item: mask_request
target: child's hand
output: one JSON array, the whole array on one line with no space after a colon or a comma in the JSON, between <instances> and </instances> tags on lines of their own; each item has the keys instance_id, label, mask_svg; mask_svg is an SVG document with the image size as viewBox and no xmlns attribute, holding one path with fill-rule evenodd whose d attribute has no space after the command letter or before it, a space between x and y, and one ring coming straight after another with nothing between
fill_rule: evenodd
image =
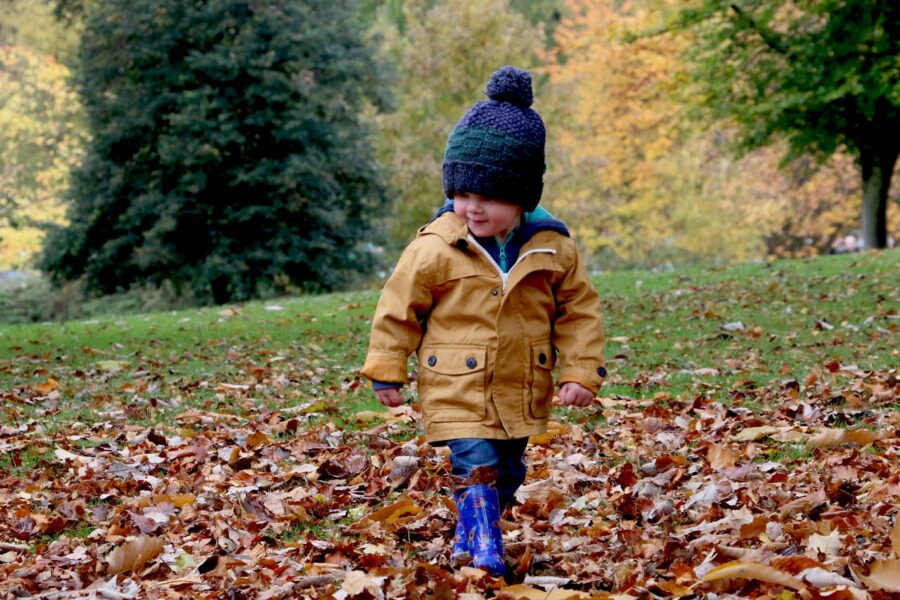
<instances>
[{"instance_id":1,"label":"child's hand","mask_svg":"<svg viewBox=\"0 0 900 600\"><path fill-rule=\"evenodd\" d=\"M577 383L573 382L567 382L562 385L559 395L560 404L564 406L587 407L592 403L596 396L596 394Z\"/></svg>"},{"instance_id":2,"label":"child's hand","mask_svg":"<svg viewBox=\"0 0 900 600\"><path fill-rule=\"evenodd\" d=\"M399 388L390 388L374 391L377 398L384 406L391 407L397 407L403 404L403 400L401 396Z\"/></svg>"}]
</instances>

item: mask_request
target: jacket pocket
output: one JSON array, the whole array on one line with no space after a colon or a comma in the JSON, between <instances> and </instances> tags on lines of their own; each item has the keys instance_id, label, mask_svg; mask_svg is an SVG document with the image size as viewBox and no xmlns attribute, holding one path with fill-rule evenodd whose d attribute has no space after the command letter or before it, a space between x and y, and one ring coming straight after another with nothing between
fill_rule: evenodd
<instances>
[{"instance_id":1,"label":"jacket pocket","mask_svg":"<svg viewBox=\"0 0 900 600\"><path fill-rule=\"evenodd\" d=\"M543 419L548 417L550 413L554 388L553 383L553 370L555 363L555 356L552 345L549 340L533 343L531 349L531 360L530 413L532 418Z\"/></svg>"},{"instance_id":2,"label":"jacket pocket","mask_svg":"<svg viewBox=\"0 0 900 600\"><path fill-rule=\"evenodd\" d=\"M441 422L470 422L483 420L486 413L485 391L486 357L486 347L466 345L435 345L421 348L419 352L419 373L418 390L426 421Z\"/></svg>"}]
</instances>

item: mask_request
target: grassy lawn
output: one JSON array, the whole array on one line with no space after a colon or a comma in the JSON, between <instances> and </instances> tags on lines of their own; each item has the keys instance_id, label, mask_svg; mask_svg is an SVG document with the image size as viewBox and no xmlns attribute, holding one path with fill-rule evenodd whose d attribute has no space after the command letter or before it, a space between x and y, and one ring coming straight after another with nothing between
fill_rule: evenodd
<instances>
[{"instance_id":1,"label":"grassy lawn","mask_svg":"<svg viewBox=\"0 0 900 600\"><path fill-rule=\"evenodd\" d=\"M13 424L37 417L49 427L78 422L107 421L128 408L131 420L162 426L189 407L224 410L246 416L248 411L285 409L315 402L333 405L343 414L377 408L355 374L363 362L376 291L278 299L267 303L134 315L111 315L86 321L0 326L0 387L4 395L4 423ZM897 365L898 288L895 275L900 271L900 255L897 251L725 268L700 268L663 272L625 272L604 274L594 278L604 300L610 377L602 395L650 399L662 395L685 399L698 394L727 403L743 402L754 410L752 390L793 379L800 382L835 363L871 370ZM235 397L252 388L253 403L233 402Z\"/></svg>"}]
</instances>

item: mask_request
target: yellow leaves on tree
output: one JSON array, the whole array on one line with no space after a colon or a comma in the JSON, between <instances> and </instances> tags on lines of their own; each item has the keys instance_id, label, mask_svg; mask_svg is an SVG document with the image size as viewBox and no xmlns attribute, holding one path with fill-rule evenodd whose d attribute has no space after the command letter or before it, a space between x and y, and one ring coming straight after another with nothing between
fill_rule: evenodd
<instances>
[{"instance_id":1,"label":"yellow leaves on tree","mask_svg":"<svg viewBox=\"0 0 900 600\"><path fill-rule=\"evenodd\" d=\"M374 138L381 163L386 169L394 200L390 209L390 231L396 246L401 247L442 203L441 164L447 139L455 123L476 100L492 72L501 65L511 64L525 68L533 66L536 50L543 46L544 36L540 27L531 25L523 16L510 8L508 0L488 0L476 3L463 0L450 0L436 4L422 0L410 0L404 3L405 30L384 20L375 26L384 41L383 47L397 67L398 79L394 90L398 105L396 112L374 118L377 134Z\"/></svg>"},{"instance_id":2,"label":"yellow leaves on tree","mask_svg":"<svg viewBox=\"0 0 900 600\"><path fill-rule=\"evenodd\" d=\"M4 24L16 31L11 43L0 47L0 181L0 269L25 266L30 255L38 249L42 234L34 227L10 228L10 223L36 221L60 221L65 215L61 197L68 186L69 169L80 157L83 135L78 96L69 84L70 70L56 59L74 45L74 34L60 32L61 26L52 19L51 7L38 3L13 2L4 16Z\"/></svg>"},{"instance_id":3,"label":"yellow leaves on tree","mask_svg":"<svg viewBox=\"0 0 900 600\"><path fill-rule=\"evenodd\" d=\"M761 150L739 161L727 151L732 135L726 124L703 126L688 121L682 100L692 93L681 73L683 51L691 41L689 31L675 30L650 36L646 32L665 30L667 21L680 4L673 0L634 0L615 4L606 0L569 0L569 15L554 32L556 46L547 58L552 108L547 114L550 143L546 204L575 226L576 235L589 251L630 264L655 264L713 258L725 262L762 258L767 254L791 255L820 253L858 211L854 204L856 174L850 161L840 154L818 171L798 163L786 171L778 169L779 152L773 148Z\"/></svg>"}]
</instances>

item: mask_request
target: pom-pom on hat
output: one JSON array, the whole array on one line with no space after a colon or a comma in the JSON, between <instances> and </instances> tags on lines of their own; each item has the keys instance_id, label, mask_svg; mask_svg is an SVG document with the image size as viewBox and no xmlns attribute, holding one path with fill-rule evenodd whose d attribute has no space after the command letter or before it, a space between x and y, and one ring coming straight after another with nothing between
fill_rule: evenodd
<instances>
[{"instance_id":1,"label":"pom-pom on hat","mask_svg":"<svg viewBox=\"0 0 900 600\"><path fill-rule=\"evenodd\" d=\"M529 212L535 209L541 197L545 167L545 129L540 115L530 108L533 101L532 78L528 71L505 65L494 72L487 84L485 92L489 99L477 102L458 122L449 136L443 163L443 185L445 196L452 199L454 193L464 191L504 200L521 206Z\"/></svg>"}]
</instances>

